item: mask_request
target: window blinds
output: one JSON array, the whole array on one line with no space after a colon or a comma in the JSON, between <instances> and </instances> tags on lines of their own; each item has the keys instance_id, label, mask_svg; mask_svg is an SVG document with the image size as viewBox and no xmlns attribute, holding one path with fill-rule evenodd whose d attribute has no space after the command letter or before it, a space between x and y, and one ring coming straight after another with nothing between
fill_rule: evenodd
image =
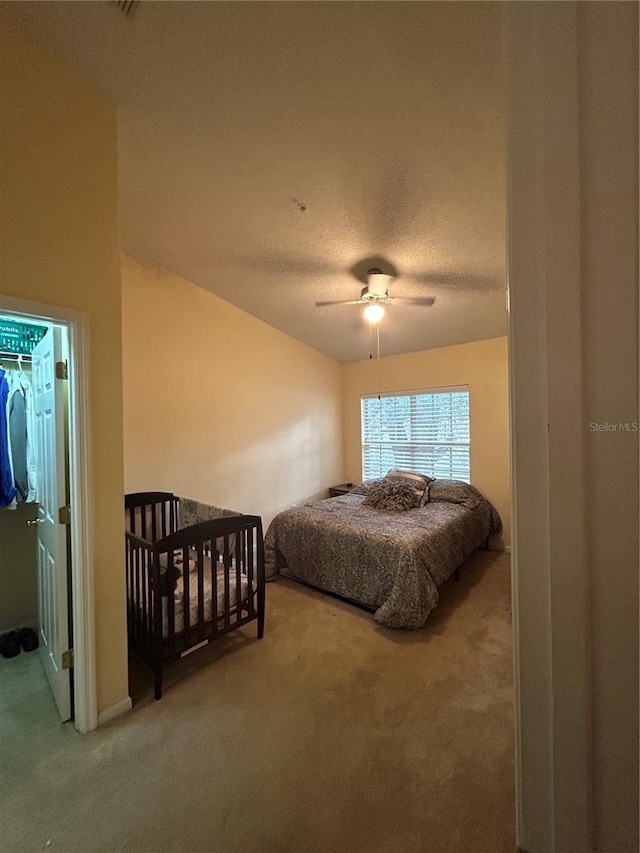
<instances>
[{"instance_id":1,"label":"window blinds","mask_svg":"<svg viewBox=\"0 0 640 853\"><path fill-rule=\"evenodd\" d=\"M447 390L406 395L387 395L361 398L362 452L363 479L382 477L392 468L422 473L432 477L470 481L469 428L469 390Z\"/></svg>"}]
</instances>

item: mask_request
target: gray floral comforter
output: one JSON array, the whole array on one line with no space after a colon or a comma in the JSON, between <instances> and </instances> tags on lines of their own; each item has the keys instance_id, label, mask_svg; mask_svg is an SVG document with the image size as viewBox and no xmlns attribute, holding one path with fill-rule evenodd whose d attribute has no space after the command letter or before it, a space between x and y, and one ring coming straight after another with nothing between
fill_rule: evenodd
<instances>
[{"instance_id":1,"label":"gray floral comforter","mask_svg":"<svg viewBox=\"0 0 640 853\"><path fill-rule=\"evenodd\" d=\"M266 577L272 581L282 569L282 574L359 603L375 611L374 620L388 627L421 628L439 600L438 588L466 558L494 532L500 531L500 520L493 506L484 499L473 509L445 501L429 502L423 507L401 512L386 512L363 506L364 496L351 493L346 495L287 510L275 517L265 536Z\"/></svg>"}]
</instances>

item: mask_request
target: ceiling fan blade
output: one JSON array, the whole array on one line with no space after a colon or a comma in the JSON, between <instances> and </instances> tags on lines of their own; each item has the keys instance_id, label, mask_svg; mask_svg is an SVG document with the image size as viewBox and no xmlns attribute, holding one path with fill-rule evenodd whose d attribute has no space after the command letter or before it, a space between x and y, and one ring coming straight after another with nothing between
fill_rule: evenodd
<instances>
[{"instance_id":1,"label":"ceiling fan blade","mask_svg":"<svg viewBox=\"0 0 640 853\"><path fill-rule=\"evenodd\" d=\"M400 303L417 305L424 306L432 306L435 301L435 297L400 297L392 296L392 302L394 303L398 302Z\"/></svg>"},{"instance_id":2,"label":"ceiling fan blade","mask_svg":"<svg viewBox=\"0 0 640 853\"><path fill-rule=\"evenodd\" d=\"M346 305L365 304L366 300L359 299L357 300L345 300L323 301L315 302L315 307L320 307L336 305Z\"/></svg>"}]
</instances>

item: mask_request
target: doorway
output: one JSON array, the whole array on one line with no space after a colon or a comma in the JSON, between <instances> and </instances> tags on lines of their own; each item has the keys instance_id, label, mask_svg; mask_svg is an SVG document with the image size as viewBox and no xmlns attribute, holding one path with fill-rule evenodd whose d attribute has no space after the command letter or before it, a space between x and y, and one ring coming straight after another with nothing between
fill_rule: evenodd
<instances>
[{"instance_id":1,"label":"doorway","mask_svg":"<svg viewBox=\"0 0 640 853\"><path fill-rule=\"evenodd\" d=\"M0 296L0 382L9 380L12 394L22 391L23 401L16 397L19 410L24 401L27 452L23 452L19 440L14 447L7 438L15 487L17 478L22 484L14 496L3 493L0 514L0 590L4 604L0 609L0 635L37 636L38 650L21 644L8 659L1 658L3 682L15 693L17 702L24 702L18 683L12 683L12 663L25 690L33 689L41 697L45 691L53 720L70 721L78 731L88 732L97 726L93 605L93 577L92 554L88 535L90 514L89 423L86 317L81 312ZM34 488L25 495L22 463L29 456L28 479ZM9 403L6 416L7 431L12 410Z\"/></svg>"},{"instance_id":2,"label":"doorway","mask_svg":"<svg viewBox=\"0 0 640 853\"><path fill-rule=\"evenodd\" d=\"M23 688L23 696L14 696L15 701L30 701L30 691L39 696L45 678L62 723L73 717L70 665L72 632L69 620L71 587L69 581L70 558L67 533L68 457L68 395L67 391L68 337L67 327L14 316L0 316L0 471L0 648L5 686L18 679ZM16 660L20 654L34 653L41 666Z\"/></svg>"}]
</instances>

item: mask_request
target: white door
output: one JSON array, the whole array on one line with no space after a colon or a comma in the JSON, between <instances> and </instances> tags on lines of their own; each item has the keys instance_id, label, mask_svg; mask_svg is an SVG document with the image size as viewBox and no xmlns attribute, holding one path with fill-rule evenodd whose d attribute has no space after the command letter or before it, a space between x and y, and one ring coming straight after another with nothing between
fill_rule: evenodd
<instances>
[{"instance_id":1,"label":"white door","mask_svg":"<svg viewBox=\"0 0 640 853\"><path fill-rule=\"evenodd\" d=\"M40 658L62 720L67 721L71 716L70 670L62 668L62 655L69 647L66 527L59 522L59 509L65 505L64 409L62 380L56 378L56 363L62 360L61 330L52 326L32 352L32 382L34 402L37 459L38 543L38 573L39 647Z\"/></svg>"}]
</instances>

